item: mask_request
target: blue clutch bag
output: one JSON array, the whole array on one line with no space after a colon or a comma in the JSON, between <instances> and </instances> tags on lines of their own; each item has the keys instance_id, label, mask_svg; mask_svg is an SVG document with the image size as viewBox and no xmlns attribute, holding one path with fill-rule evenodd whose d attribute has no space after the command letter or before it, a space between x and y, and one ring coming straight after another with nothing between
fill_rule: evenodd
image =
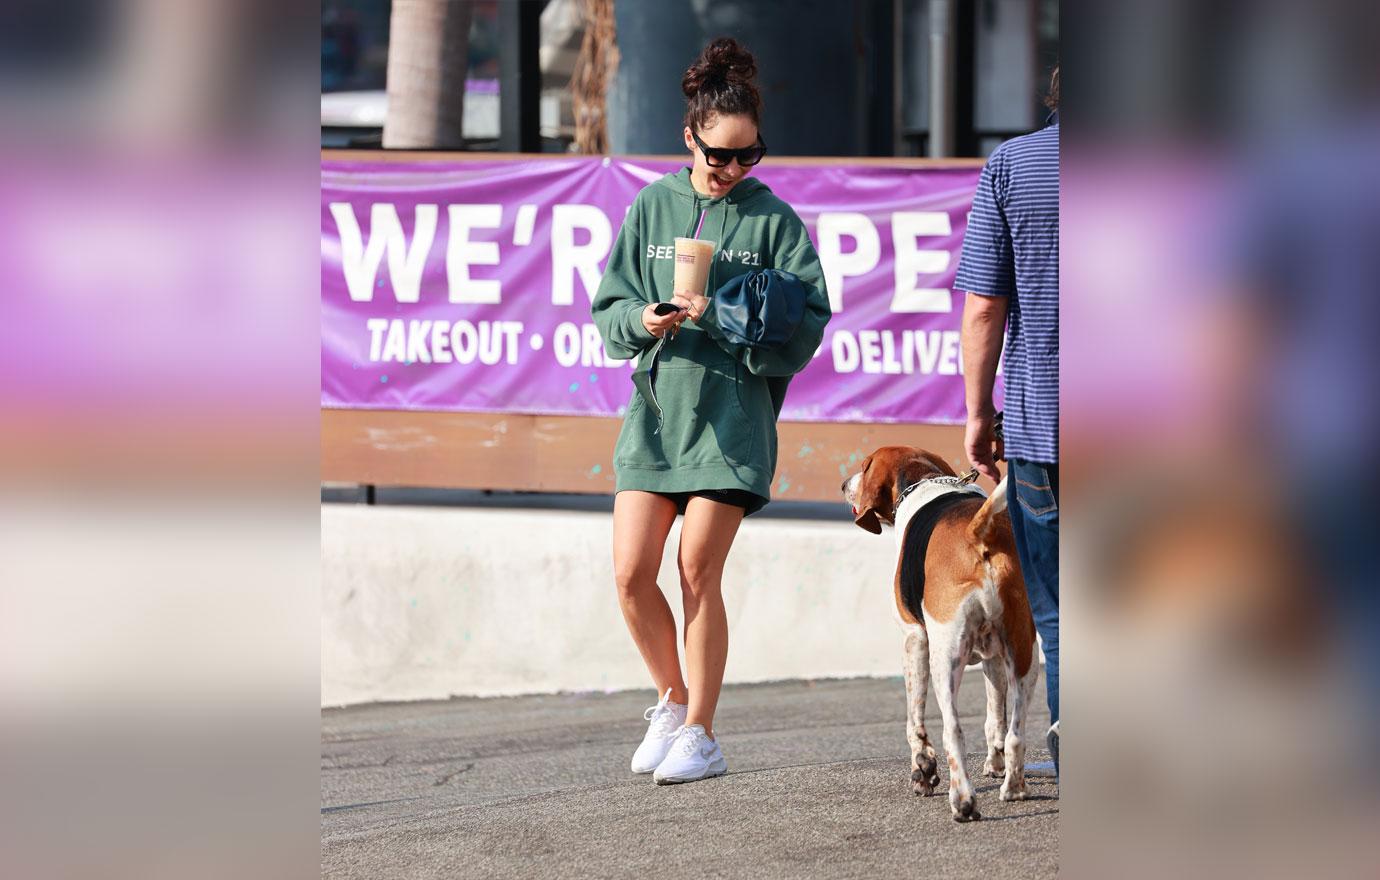
<instances>
[{"instance_id":1,"label":"blue clutch bag","mask_svg":"<svg viewBox=\"0 0 1380 880\"><path fill-rule=\"evenodd\" d=\"M723 284L714 295L716 323L730 342L754 348L771 349L781 346L791 338L802 320L807 292L795 274L777 269L759 269L740 275Z\"/></svg>"}]
</instances>

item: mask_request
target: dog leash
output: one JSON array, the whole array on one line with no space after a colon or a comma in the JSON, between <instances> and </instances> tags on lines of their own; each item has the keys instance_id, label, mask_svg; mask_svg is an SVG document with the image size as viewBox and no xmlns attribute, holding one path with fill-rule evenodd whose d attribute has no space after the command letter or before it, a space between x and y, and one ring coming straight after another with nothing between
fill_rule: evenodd
<instances>
[{"instance_id":1,"label":"dog leash","mask_svg":"<svg viewBox=\"0 0 1380 880\"><path fill-rule=\"evenodd\" d=\"M904 489L894 506L898 509L907 496L917 488L926 484L944 484L959 487L974 483L980 475L976 467L958 476L938 476L924 479ZM1003 414L1000 410L995 416L993 429L996 439L1004 439L1003 430Z\"/></svg>"},{"instance_id":2,"label":"dog leash","mask_svg":"<svg viewBox=\"0 0 1380 880\"><path fill-rule=\"evenodd\" d=\"M974 482L979 476L979 470L975 467L958 477L945 477L933 478L933 482L952 482L959 486ZM1004 411L998 411L994 417L993 430L994 435L997 440L1004 440L1003 426L1004 418Z\"/></svg>"}]
</instances>

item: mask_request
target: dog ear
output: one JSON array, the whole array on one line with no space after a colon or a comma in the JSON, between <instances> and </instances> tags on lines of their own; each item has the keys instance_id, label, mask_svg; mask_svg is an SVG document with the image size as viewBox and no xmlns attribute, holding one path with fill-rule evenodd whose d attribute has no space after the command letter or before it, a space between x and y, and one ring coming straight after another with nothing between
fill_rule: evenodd
<instances>
[{"instance_id":1,"label":"dog ear","mask_svg":"<svg viewBox=\"0 0 1380 880\"><path fill-rule=\"evenodd\" d=\"M855 520L855 524L864 529L874 534L881 534L882 529L878 518L875 509L868 508L861 511Z\"/></svg>"},{"instance_id":2,"label":"dog ear","mask_svg":"<svg viewBox=\"0 0 1380 880\"><path fill-rule=\"evenodd\" d=\"M856 505L857 514L855 520L856 525L874 534L881 534L881 523L877 511L885 511L889 514L892 505L893 481L894 477L884 467L872 467L874 456L869 456L864 463Z\"/></svg>"}]
</instances>

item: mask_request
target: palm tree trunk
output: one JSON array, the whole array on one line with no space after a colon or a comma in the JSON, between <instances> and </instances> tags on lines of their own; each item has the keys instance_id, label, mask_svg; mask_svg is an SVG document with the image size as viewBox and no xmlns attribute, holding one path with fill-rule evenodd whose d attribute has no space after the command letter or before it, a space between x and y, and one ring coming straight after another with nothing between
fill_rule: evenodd
<instances>
[{"instance_id":1,"label":"palm tree trunk","mask_svg":"<svg viewBox=\"0 0 1380 880\"><path fill-rule=\"evenodd\" d=\"M464 146L462 124L472 6L471 0L392 0L387 78L388 109L383 132L383 147L388 148L460 148Z\"/></svg>"},{"instance_id":2,"label":"palm tree trunk","mask_svg":"<svg viewBox=\"0 0 1380 880\"><path fill-rule=\"evenodd\" d=\"M614 0L580 0L580 8L584 24L584 37L571 81L575 120L574 151L587 154L604 154L608 152L607 113L607 92L618 67L620 57L617 45Z\"/></svg>"}]
</instances>

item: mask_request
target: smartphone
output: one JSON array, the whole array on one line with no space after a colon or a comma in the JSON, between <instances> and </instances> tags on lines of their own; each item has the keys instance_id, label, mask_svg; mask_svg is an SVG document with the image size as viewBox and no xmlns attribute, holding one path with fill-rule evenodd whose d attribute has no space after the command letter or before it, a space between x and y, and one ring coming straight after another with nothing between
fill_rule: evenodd
<instances>
[{"instance_id":1,"label":"smartphone","mask_svg":"<svg viewBox=\"0 0 1380 880\"><path fill-rule=\"evenodd\" d=\"M679 311L681 309L673 303L669 302L662 302L657 304L654 310L654 314L661 316L669 315Z\"/></svg>"}]
</instances>

